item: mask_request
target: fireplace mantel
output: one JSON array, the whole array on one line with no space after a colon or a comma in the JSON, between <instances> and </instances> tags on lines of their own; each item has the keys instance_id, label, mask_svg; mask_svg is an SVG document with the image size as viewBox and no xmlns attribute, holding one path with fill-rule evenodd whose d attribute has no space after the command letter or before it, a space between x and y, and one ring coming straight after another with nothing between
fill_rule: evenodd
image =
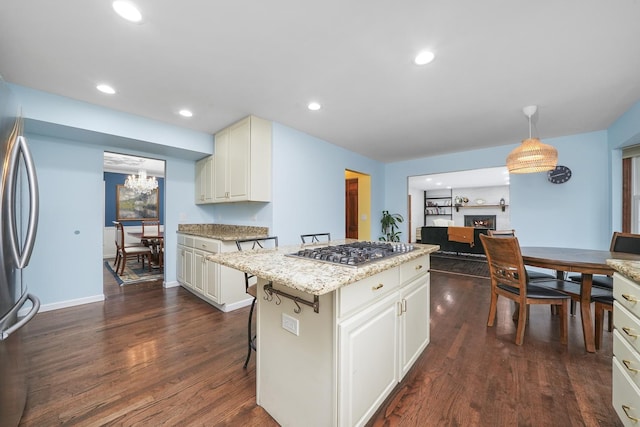
<instances>
[{"instance_id":1,"label":"fireplace mantel","mask_svg":"<svg viewBox=\"0 0 640 427\"><path fill-rule=\"evenodd\" d=\"M483 208L500 208L504 212L506 207L509 205L491 205L483 204L481 205L455 205L456 212L459 212L459 209L464 209Z\"/></svg>"}]
</instances>

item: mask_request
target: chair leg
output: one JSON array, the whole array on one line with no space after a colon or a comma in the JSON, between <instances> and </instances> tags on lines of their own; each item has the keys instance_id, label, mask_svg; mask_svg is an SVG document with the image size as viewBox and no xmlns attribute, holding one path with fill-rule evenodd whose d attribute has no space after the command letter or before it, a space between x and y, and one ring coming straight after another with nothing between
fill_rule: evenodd
<instances>
[{"instance_id":1,"label":"chair leg","mask_svg":"<svg viewBox=\"0 0 640 427\"><path fill-rule=\"evenodd\" d=\"M559 314L561 316L560 323L560 339L563 344L567 344L568 338L568 314L567 312L569 307L567 299L565 300L558 306Z\"/></svg>"},{"instance_id":2,"label":"chair leg","mask_svg":"<svg viewBox=\"0 0 640 427\"><path fill-rule=\"evenodd\" d=\"M595 340L595 346L596 350L600 349L602 341L603 335L603 327L604 307L596 301L594 308L595 314L595 322L594 326L595 330L594 336Z\"/></svg>"},{"instance_id":3,"label":"chair leg","mask_svg":"<svg viewBox=\"0 0 640 427\"><path fill-rule=\"evenodd\" d=\"M492 293L491 298L489 315L488 316L487 326L491 327L492 326L494 325L496 315L497 307L497 302L498 296L496 293Z\"/></svg>"},{"instance_id":4,"label":"chair leg","mask_svg":"<svg viewBox=\"0 0 640 427\"><path fill-rule=\"evenodd\" d=\"M516 345L522 345L524 338L524 333L527 321L527 312L528 304L520 304L519 307L518 321L517 325L516 338Z\"/></svg>"},{"instance_id":5,"label":"chair leg","mask_svg":"<svg viewBox=\"0 0 640 427\"><path fill-rule=\"evenodd\" d=\"M613 330L613 311L608 311L608 317L607 315L608 321L608 332L612 332Z\"/></svg>"},{"instance_id":6,"label":"chair leg","mask_svg":"<svg viewBox=\"0 0 640 427\"><path fill-rule=\"evenodd\" d=\"M256 301L256 298L253 298L248 320L248 351L246 359L243 368L246 369L250 359L251 353L253 351L252 340L253 340L252 333L252 317Z\"/></svg>"},{"instance_id":7,"label":"chair leg","mask_svg":"<svg viewBox=\"0 0 640 427\"><path fill-rule=\"evenodd\" d=\"M126 254L123 254L121 258L121 264L122 262L121 268L120 275L123 274L125 266L127 261L126 256Z\"/></svg>"}]
</instances>

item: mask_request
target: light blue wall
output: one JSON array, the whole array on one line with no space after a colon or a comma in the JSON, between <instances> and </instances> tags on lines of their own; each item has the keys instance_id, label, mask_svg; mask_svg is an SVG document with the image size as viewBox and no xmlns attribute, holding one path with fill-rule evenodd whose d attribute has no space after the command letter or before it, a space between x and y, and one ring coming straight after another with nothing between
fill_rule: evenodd
<instances>
[{"instance_id":1,"label":"light blue wall","mask_svg":"<svg viewBox=\"0 0 640 427\"><path fill-rule=\"evenodd\" d=\"M511 224L517 231L521 244L529 246L548 246L594 248L608 249L611 233L611 175L606 133L602 131L559 138L545 139L545 143L553 145L559 151L559 163L570 167L573 172L572 178L566 184L556 185L548 182L544 173L517 175L512 173L510 185L510 206ZM502 166L508 154L516 145L511 145L394 163L387 165L386 197L388 209L406 215L408 185L407 180L409 176ZM408 236L405 224L403 235Z\"/></svg>"},{"instance_id":2,"label":"light blue wall","mask_svg":"<svg viewBox=\"0 0 640 427\"><path fill-rule=\"evenodd\" d=\"M622 204L622 166L621 162L622 156L622 148L629 146L640 144L640 102L638 102L610 126L607 132L610 151L610 165L612 173L612 197L611 204L612 208L613 230L621 230Z\"/></svg>"},{"instance_id":3,"label":"light blue wall","mask_svg":"<svg viewBox=\"0 0 640 427\"><path fill-rule=\"evenodd\" d=\"M367 158L278 123L273 124L273 223L272 234L278 235L280 244L300 243L300 234L320 232L330 232L332 239L343 239L345 235L345 170L349 169L371 176L371 238L377 240L380 217L378 213L383 209L384 197L384 164Z\"/></svg>"},{"instance_id":4,"label":"light blue wall","mask_svg":"<svg viewBox=\"0 0 640 427\"><path fill-rule=\"evenodd\" d=\"M300 233L330 231L335 239L344 237L344 170L348 169L371 175L371 235L374 240L379 234L379 213L384 209L407 215L407 176L500 166L514 145L419 159L385 165L277 123L273 124L273 202L198 206L194 204L194 160L212 152L212 136L187 130L23 88L15 87L27 121L27 136L31 144L41 188L40 224L34 251L26 276L29 289L50 305L100 296L102 292L103 204L103 154L104 150L153 157L166 161L166 191L165 208L166 248L175 248L178 223L223 223L266 226L279 237L281 244L298 243ZM523 244L606 248L616 222L616 207L611 204L619 195L617 172L619 161L617 147L637 139L640 129L640 107L636 105L607 131L544 140L559 149L560 163L572 168L574 175L567 184L551 185L544 174L512 175L510 201L511 221ZM175 251L167 250L165 273L167 282L175 282ZM69 137L60 137L55 124L46 120L56 120L83 132L69 132ZM55 131L55 136L43 134L42 129ZM168 145L179 141L183 149ZM405 226L402 236L409 236ZM119 135L110 139L110 132Z\"/></svg>"}]
</instances>

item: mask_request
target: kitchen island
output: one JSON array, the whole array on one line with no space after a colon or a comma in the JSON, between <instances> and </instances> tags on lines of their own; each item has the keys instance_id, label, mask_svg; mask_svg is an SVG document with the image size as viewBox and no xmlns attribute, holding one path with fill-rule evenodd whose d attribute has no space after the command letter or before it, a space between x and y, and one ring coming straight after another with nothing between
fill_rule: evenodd
<instances>
[{"instance_id":1,"label":"kitchen island","mask_svg":"<svg viewBox=\"0 0 640 427\"><path fill-rule=\"evenodd\" d=\"M414 245L414 250L355 267L344 266L288 256L300 249L300 245L273 249L214 254L208 257L211 261L258 276L257 314L256 401L280 424L286 426L348 426L365 424L418 358L429 342L429 255L440 247L432 245ZM331 246L345 243L332 241Z\"/></svg>"}]
</instances>

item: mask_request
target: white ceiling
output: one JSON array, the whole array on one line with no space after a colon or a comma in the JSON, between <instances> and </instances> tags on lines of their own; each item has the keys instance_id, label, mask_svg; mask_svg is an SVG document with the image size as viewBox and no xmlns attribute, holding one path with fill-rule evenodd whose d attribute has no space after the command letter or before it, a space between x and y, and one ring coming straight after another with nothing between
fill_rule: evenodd
<instances>
[{"instance_id":1,"label":"white ceiling","mask_svg":"<svg viewBox=\"0 0 640 427\"><path fill-rule=\"evenodd\" d=\"M142 24L127 23L112 12L110 0L1 0L0 5L0 74L10 82L213 134L249 113L273 120L374 159L386 162L520 142L529 133L522 106L538 104L534 134L546 138L605 129L640 99L640 0L445 1L407 0L396 2L378 0L270 1L135 0L145 18ZM415 53L427 48L437 53L434 62L421 68L412 63ZM97 83L111 83L119 93L110 97L94 90ZM320 102L324 108L313 113L305 108L311 99ZM195 115L187 120L176 114L180 108L191 108Z\"/></svg>"},{"instance_id":2,"label":"white ceiling","mask_svg":"<svg viewBox=\"0 0 640 427\"><path fill-rule=\"evenodd\" d=\"M109 152L105 152L104 157L103 170L107 172L111 172L127 174L138 174L140 170L146 171L148 176L160 177L164 177L165 162L162 160L133 156Z\"/></svg>"},{"instance_id":3,"label":"white ceiling","mask_svg":"<svg viewBox=\"0 0 640 427\"><path fill-rule=\"evenodd\" d=\"M418 190L423 191L427 190L448 189L501 186L509 185L509 174L506 167L497 167L493 168L489 168L469 170L445 173L408 177L408 188L411 190Z\"/></svg>"}]
</instances>

